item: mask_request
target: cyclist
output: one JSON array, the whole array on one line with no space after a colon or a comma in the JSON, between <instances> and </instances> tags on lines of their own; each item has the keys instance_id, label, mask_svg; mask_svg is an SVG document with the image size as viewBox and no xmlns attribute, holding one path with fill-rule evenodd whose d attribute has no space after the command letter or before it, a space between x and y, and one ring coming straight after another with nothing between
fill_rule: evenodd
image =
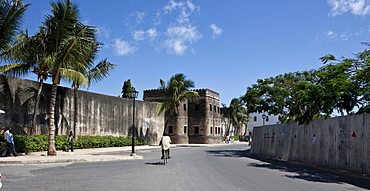
<instances>
[{"instance_id":1,"label":"cyclist","mask_svg":"<svg viewBox=\"0 0 370 191\"><path fill-rule=\"evenodd\" d=\"M162 155L161 159L164 159L164 154L165 150L168 150L168 159L172 158L170 156L170 146L171 140L169 136L165 133L164 134L160 143L160 144L162 148Z\"/></svg>"}]
</instances>

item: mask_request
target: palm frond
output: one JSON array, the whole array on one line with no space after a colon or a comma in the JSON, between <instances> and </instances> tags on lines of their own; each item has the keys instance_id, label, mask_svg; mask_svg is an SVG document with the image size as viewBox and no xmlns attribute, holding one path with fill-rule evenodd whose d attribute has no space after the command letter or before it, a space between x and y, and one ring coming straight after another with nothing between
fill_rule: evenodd
<instances>
[{"instance_id":1,"label":"palm frond","mask_svg":"<svg viewBox=\"0 0 370 191\"><path fill-rule=\"evenodd\" d=\"M100 62L93 68L89 71L87 73L87 75L86 75L89 81L89 85L91 83L95 83L99 82L108 76L111 71L113 70L116 65L113 64L107 61L107 59L105 59Z\"/></svg>"},{"instance_id":2,"label":"palm frond","mask_svg":"<svg viewBox=\"0 0 370 191\"><path fill-rule=\"evenodd\" d=\"M13 40L14 35L15 36L19 29L20 24L22 24L24 14L27 8L30 4L23 5L23 1L17 0L2 0L0 3L0 51L3 51L9 47Z\"/></svg>"},{"instance_id":3,"label":"palm frond","mask_svg":"<svg viewBox=\"0 0 370 191\"><path fill-rule=\"evenodd\" d=\"M31 66L30 65L22 64L6 64L8 65L4 65L0 66L0 73L6 75L17 77L19 77L28 73L30 69Z\"/></svg>"},{"instance_id":4,"label":"palm frond","mask_svg":"<svg viewBox=\"0 0 370 191\"><path fill-rule=\"evenodd\" d=\"M72 69L62 68L61 69L61 75L62 79L63 79L71 83L73 88L78 88L81 86L87 87L88 85L88 81L86 77L85 77L83 73L77 71Z\"/></svg>"}]
</instances>

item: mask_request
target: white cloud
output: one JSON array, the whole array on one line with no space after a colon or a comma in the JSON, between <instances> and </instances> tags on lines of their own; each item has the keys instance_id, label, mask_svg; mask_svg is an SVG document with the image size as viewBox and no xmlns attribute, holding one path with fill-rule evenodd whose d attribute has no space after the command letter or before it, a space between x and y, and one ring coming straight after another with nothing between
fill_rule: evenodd
<instances>
[{"instance_id":1,"label":"white cloud","mask_svg":"<svg viewBox=\"0 0 370 191\"><path fill-rule=\"evenodd\" d=\"M136 24L140 24L142 22L145 15L145 12L136 12L132 15L135 17Z\"/></svg>"},{"instance_id":2,"label":"white cloud","mask_svg":"<svg viewBox=\"0 0 370 191\"><path fill-rule=\"evenodd\" d=\"M326 34L327 36L330 40L336 38L337 36L338 35L334 32L332 31L330 31Z\"/></svg>"},{"instance_id":3,"label":"white cloud","mask_svg":"<svg viewBox=\"0 0 370 191\"><path fill-rule=\"evenodd\" d=\"M341 33L340 36L339 36L342 41L345 41L349 39L349 35L347 30L346 32Z\"/></svg>"},{"instance_id":4,"label":"white cloud","mask_svg":"<svg viewBox=\"0 0 370 191\"><path fill-rule=\"evenodd\" d=\"M332 7L330 15L334 17L334 16L343 14L344 13L349 12L355 15L363 15L361 16L368 14L370 11L370 4L369 0L327 0L327 3Z\"/></svg>"},{"instance_id":5,"label":"white cloud","mask_svg":"<svg viewBox=\"0 0 370 191\"><path fill-rule=\"evenodd\" d=\"M169 5L166 5L163 9L166 15L169 11L170 12L175 9L179 7L182 7L183 6L183 2L180 2L178 3L173 0L170 0L168 4Z\"/></svg>"},{"instance_id":6,"label":"white cloud","mask_svg":"<svg viewBox=\"0 0 370 191\"><path fill-rule=\"evenodd\" d=\"M155 39L158 35L156 29L157 28L150 28L152 29L148 29L146 32L149 37L151 40Z\"/></svg>"},{"instance_id":7,"label":"white cloud","mask_svg":"<svg viewBox=\"0 0 370 191\"><path fill-rule=\"evenodd\" d=\"M115 42L113 46L114 46L115 53L120 56L121 56L134 53L136 51L136 47L131 45L129 42L119 39L115 39Z\"/></svg>"},{"instance_id":8,"label":"white cloud","mask_svg":"<svg viewBox=\"0 0 370 191\"><path fill-rule=\"evenodd\" d=\"M173 54L179 55L183 55L186 51L190 49L192 44L202 38L202 34L198 30L191 22L190 17L194 14L200 11L200 7L193 4L190 0L177 2L174 0L170 0L168 4L162 9L164 15L172 13L177 11L177 17L176 22L172 23L167 27L167 31L165 33L165 37L166 39L162 41L162 46L166 48L168 53Z\"/></svg>"},{"instance_id":9,"label":"white cloud","mask_svg":"<svg viewBox=\"0 0 370 191\"><path fill-rule=\"evenodd\" d=\"M97 32L98 30L98 35L102 35L106 38L109 38L111 33L111 29L109 27L101 26L103 27L98 27Z\"/></svg>"},{"instance_id":10,"label":"white cloud","mask_svg":"<svg viewBox=\"0 0 370 191\"><path fill-rule=\"evenodd\" d=\"M144 40L145 38L145 32L142 30L135 30L135 32L134 30L132 34L134 39L136 41Z\"/></svg>"},{"instance_id":11,"label":"white cloud","mask_svg":"<svg viewBox=\"0 0 370 191\"><path fill-rule=\"evenodd\" d=\"M168 37L164 42L163 44L165 48L166 48L168 53L180 55L184 54L187 49L188 49L190 45L202 38L202 34L200 34L196 27L190 25L188 26L170 26L167 30L166 36Z\"/></svg>"},{"instance_id":12,"label":"white cloud","mask_svg":"<svg viewBox=\"0 0 370 191\"><path fill-rule=\"evenodd\" d=\"M213 39L217 38L222 35L223 31L223 29L219 28L216 24L212 24L208 27L212 29L213 33L212 37Z\"/></svg>"},{"instance_id":13,"label":"white cloud","mask_svg":"<svg viewBox=\"0 0 370 191\"><path fill-rule=\"evenodd\" d=\"M116 39L115 48L116 54L124 55L135 52L138 46L142 45L142 43L155 43L154 46L157 50L164 49L170 54L181 55L189 51L193 51L191 46L200 39L202 38L202 35L198 29L196 24L196 20L194 20L194 15L197 16L196 14L200 12L200 6L194 4L189 0L169 0L162 8L154 12L153 12L152 28L139 28L139 24L145 22L144 18L151 14L142 12L136 12L129 14L130 17L125 20L125 23L132 38L132 42L124 41L120 39ZM215 38L222 34L222 30L215 25L213 26L213 38ZM134 47L132 43L136 43Z\"/></svg>"},{"instance_id":14,"label":"white cloud","mask_svg":"<svg viewBox=\"0 0 370 191\"><path fill-rule=\"evenodd\" d=\"M325 36L328 40L333 41L339 40L344 41L348 40L351 35L350 35L348 31L343 32L338 35L339 34L333 31L330 31L326 33Z\"/></svg>"},{"instance_id":15,"label":"white cloud","mask_svg":"<svg viewBox=\"0 0 370 191\"><path fill-rule=\"evenodd\" d=\"M163 8L164 14L168 14L176 10L180 10L177 20L178 23L184 23L189 22L189 16L190 16L195 13L200 11L200 7L195 5L190 1L189 0L185 2L179 1L181 2L175 2L174 0L170 0L170 1L167 6L166 6Z\"/></svg>"},{"instance_id":16,"label":"white cloud","mask_svg":"<svg viewBox=\"0 0 370 191\"><path fill-rule=\"evenodd\" d=\"M135 41L142 41L146 39L153 40L158 36L158 32L157 34L156 28L151 28L146 31L142 30L136 30L132 32L132 35Z\"/></svg>"}]
</instances>

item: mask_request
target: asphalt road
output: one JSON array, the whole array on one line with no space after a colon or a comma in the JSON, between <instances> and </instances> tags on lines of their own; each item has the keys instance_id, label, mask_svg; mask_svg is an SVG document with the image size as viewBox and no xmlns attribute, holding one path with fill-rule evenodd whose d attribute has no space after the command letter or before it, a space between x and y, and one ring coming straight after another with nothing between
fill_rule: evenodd
<instances>
[{"instance_id":1,"label":"asphalt road","mask_svg":"<svg viewBox=\"0 0 370 191\"><path fill-rule=\"evenodd\" d=\"M275 161L257 159L249 156L246 144L231 144L222 146L202 147L190 147L172 148L171 153L172 159L170 159L168 165L164 166L160 157L160 150L144 150L136 153L143 156L143 160L132 160L100 162L47 164L27 165L0 165L0 171L3 176L3 187L0 191L13 190L25 190L29 191L38 190L45 190L49 191L58 190L68 191L73 190L97 190L101 191L120 190L143 190L147 191L168 190L181 190L222 191L229 190L234 191L238 190L265 191L287 191L291 190L298 191L313 191L370 190L370 182L353 178L340 176Z\"/></svg>"}]
</instances>

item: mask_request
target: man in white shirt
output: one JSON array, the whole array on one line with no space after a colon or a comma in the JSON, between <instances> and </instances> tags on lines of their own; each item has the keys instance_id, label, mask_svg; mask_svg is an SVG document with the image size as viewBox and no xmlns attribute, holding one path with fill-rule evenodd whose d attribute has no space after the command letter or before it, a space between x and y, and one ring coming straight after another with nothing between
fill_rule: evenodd
<instances>
[{"instance_id":1,"label":"man in white shirt","mask_svg":"<svg viewBox=\"0 0 370 191\"><path fill-rule=\"evenodd\" d=\"M4 150L2 151L1 156L2 157L6 157L6 154L9 149L10 151L15 158L16 156L17 158L18 154L15 150L14 139L12 132L12 130L9 130L9 132L6 136L6 146Z\"/></svg>"},{"instance_id":2,"label":"man in white shirt","mask_svg":"<svg viewBox=\"0 0 370 191\"><path fill-rule=\"evenodd\" d=\"M4 133L4 140L7 141L7 135L9 134L9 130L11 130L10 126L9 128L8 126L7 129Z\"/></svg>"},{"instance_id":3,"label":"man in white shirt","mask_svg":"<svg viewBox=\"0 0 370 191\"><path fill-rule=\"evenodd\" d=\"M168 150L168 159L172 158L170 156L170 146L171 140L169 136L165 133L164 132L164 137L163 135L160 145L161 143L162 151L162 155L161 159L165 158L164 157L164 154L165 150Z\"/></svg>"}]
</instances>

